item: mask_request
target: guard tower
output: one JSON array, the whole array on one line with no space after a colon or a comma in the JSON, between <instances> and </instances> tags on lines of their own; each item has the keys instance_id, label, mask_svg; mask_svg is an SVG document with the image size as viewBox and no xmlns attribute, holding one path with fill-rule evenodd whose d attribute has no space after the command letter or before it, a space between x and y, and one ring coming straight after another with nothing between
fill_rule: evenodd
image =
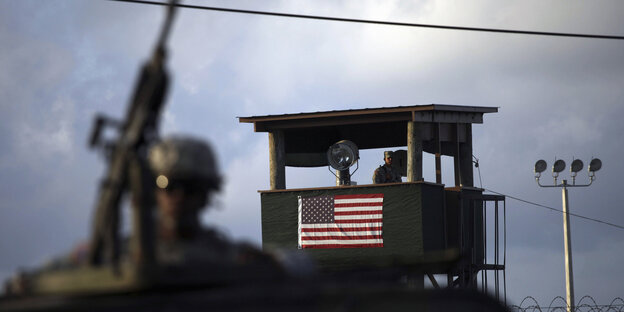
<instances>
[{"instance_id":1,"label":"guard tower","mask_svg":"<svg viewBox=\"0 0 624 312\"><path fill-rule=\"evenodd\" d=\"M488 292L488 282L496 284L489 291L499 297L499 275L504 276L504 249L501 258L499 233L505 231L499 227L499 202L504 207L504 197L483 194L483 189L473 187L472 124L482 124L484 114L497 112L498 108L431 104L422 105L246 117L239 117L240 123L254 123L254 132L267 132L269 136L270 170L270 190L259 191L261 198L262 232L263 247L301 248L301 205L306 198L338 198L368 195L382 197L378 237L382 243L351 248L333 248L329 245L303 250L316 259L324 270L337 270L361 267L418 266L427 263L440 265L427 265L425 274L436 288L439 284L434 275L446 274L446 287L479 287ZM356 144L359 149L406 147L406 182L398 183L295 189L285 189L285 167L322 167L328 165L327 152L329 147L340 140L348 140ZM454 186L444 186L441 180L441 155L453 157ZM422 152L435 154L436 181L423 181Z\"/></svg>"}]
</instances>

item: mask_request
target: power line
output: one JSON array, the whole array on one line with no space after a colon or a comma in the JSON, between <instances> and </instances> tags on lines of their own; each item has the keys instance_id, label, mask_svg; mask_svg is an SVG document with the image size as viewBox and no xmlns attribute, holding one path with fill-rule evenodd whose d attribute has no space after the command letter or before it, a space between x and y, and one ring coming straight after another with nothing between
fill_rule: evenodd
<instances>
[{"instance_id":1,"label":"power line","mask_svg":"<svg viewBox=\"0 0 624 312\"><path fill-rule=\"evenodd\" d=\"M484 187L485 190L499 195L503 195L512 199L543 208L547 209L561 213L565 213L563 211L558 209L547 206L526 200L516 197L501 193L485 188ZM588 220L596 222L615 227L620 229L624 229L624 226L622 226L615 224L596 219L576 214L568 212L568 215Z\"/></svg>"},{"instance_id":2,"label":"power line","mask_svg":"<svg viewBox=\"0 0 624 312\"><path fill-rule=\"evenodd\" d=\"M344 18L323 16L307 15L261 11L235 9L181 4L175 2L175 6L183 8L247 14L308 19L359 23L395 26L416 27L455 30L505 33L531 35L570 37L600 39L607 39L624 40L624 36L565 33L545 32L515 30L467 27L439 25L395 22ZM485 189L490 192L508 197L523 202L540 207L561 213L566 213L561 210L543 205L519 198L494 191L493 190ZM165 6L170 4L160 2L139 0L108 0L111 1ZM569 215L622 229L624 229L624 226L622 226L572 213L567 212Z\"/></svg>"},{"instance_id":3,"label":"power line","mask_svg":"<svg viewBox=\"0 0 624 312\"><path fill-rule=\"evenodd\" d=\"M237 9L180 4L178 3L174 6L184 8L225 12L283 17L331 21L371 24L394 26L414 27L455 30L501 33L546 36L569 37L583 38L602 39L624 40L624 36L586 34L549 32L503 29L483 28L455 26L411 23L358 19L325 16L307 15L285 13ZM164 6L169 4L161 2L140 0L108 0L112 1L153 5L159 5Z\"/></svg>"}]
</instances>

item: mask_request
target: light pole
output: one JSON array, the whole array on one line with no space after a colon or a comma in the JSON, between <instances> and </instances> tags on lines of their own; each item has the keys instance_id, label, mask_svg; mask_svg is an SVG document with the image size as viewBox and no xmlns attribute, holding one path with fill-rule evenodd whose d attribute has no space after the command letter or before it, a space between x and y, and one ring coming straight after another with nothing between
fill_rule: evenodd
<instances>
[{"instance_id":1,"label":"light pole","mask_svg":"<svg viewBox=\"0 0 624 312\"><path fill-rule=\"evenodd\" d=\"M542 172L546 170L548 164L543 160L538 160L535 164L534 171L537 184L541 187L562 187L562 193L563 217L564 239L565 260L566 282L566 300L569 312L574 312L574 290L573 275L572 258L570 229L569 216L568 191L568 187L586 187L592 184L595 178L595 172L601 168L601 163L600 159L595 158L590 161L588 168L588 173L590 180L589 184L577 185L575 182L577 173L583 169L583 162L579 159L574 159L570 167L572 180L572 184L568 184L567 180L563 179L561 184L557 184L557 179L560 172L564 170L566 166L564 160L556 160L552 168L552 174L554 181L554 185L542 185L539 180Z\"/></svg>"}]
</instances>

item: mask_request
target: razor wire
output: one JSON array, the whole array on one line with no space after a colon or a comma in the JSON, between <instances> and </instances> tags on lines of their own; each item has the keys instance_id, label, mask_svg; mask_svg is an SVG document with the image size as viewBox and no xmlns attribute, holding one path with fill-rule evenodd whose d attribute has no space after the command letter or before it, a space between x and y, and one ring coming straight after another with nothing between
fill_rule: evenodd
<instances>
[{"instance_id":1,"label":"razor wire","mask_svg":"<svg viewBox=\"0 0 624 312\"><path fill-rule=\"evenodd\" d=\"M568 306L564 297L558 296L553 299L548 306L541 306L534 297L528 296L523 299L519 305L511 305L509 307L512 312L564 312L568 311ZM608 305L603 305L597 304L593 297L585 295L578 302L574 307L573 312L620 312L624 311L624 299L617 297L611 301Z\"/></svg>"}]
</instances>

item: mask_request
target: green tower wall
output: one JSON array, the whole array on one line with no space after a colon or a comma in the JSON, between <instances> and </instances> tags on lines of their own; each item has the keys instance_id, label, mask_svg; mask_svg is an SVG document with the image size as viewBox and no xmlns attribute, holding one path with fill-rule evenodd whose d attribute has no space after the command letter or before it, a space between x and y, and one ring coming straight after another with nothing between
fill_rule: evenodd
<instances>
[{"instance_id":1,"label":"green tower wall","mask_svg":"<svg viewBox=\"0 0 624 312\"><path fill-rule=\"evenodd\" d=\"M351 268L361 266L385 266L401 263L419 263L426 251L440 250L444 249L444 192L443 185L420 182L379 185L351 186L290 190L268 191L261 192L261 210L263 248L268 249L277 248L298 250L298 197L383 193L383 233L384 247L374 248L343 248L321 249L304 249L303 251L316 259L323 268L332 269Z\"/></svg>"}]
</instances>

